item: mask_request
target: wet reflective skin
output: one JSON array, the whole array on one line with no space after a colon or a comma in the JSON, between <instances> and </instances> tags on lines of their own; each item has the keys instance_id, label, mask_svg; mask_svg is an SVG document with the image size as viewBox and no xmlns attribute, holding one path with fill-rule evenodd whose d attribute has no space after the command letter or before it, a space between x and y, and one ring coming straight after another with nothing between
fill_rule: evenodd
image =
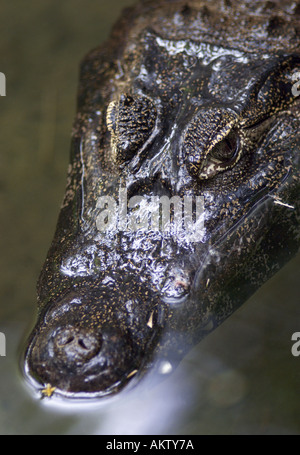
<instances>
[{"instance_id":1,"label":"wet reflective skin","mask_svg":"<svg viewBox=\"0 0 300 455\"><path fill-rule=\"evenodd\" d=\"M299 94L293 90L294 76L300 67L299 40L299 6L292 2L243 2L234 7L225 2L173 1L145 1L126 11L115 28L108 43L90 52L82 62L78 98L78 108L72 136L71 160L65 197L58 221L57 229L38 283L38 320L29 338L25 355L25 375L29 382L49 396L55 394L70 397L104 397L119 392L129 383L135 383L159 358L175 365L194 345L223 322L299 250L299 183L300 113ZM191 219L177 217L191 200L201 202L199 224L195 224L195 202L192 206ZM163 214L153 209L162 206L162 201L172 201L169 222L162 228ZM107 211L111 200L113 210Z\"/></svg>"}]
</instances>

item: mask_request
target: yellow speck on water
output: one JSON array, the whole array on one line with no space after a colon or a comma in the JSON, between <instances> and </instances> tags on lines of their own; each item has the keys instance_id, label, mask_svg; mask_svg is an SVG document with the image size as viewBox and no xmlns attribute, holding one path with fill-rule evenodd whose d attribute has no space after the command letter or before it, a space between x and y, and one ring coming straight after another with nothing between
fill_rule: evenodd
<instances>
[{"instance_id":1,"label":"yellow speck on water","mask_svg":"<svg viewBox=\"0 0 300 455\"><path fill-rule=\"evenodd\" d=\"M128 374L127 379L128 379L133 376L139 371L137 370L133 370L132 372Z\"/></svg>"},{"instance_id":2,"label":"yellow speck on water","mask_svg":"<svg viewBox=\"0 0 300 455\"><path fill-rule=\"evenodd\" d=\"M56 387L52 387L51 384L47 384L45 388L44 389L43 388L41 392L44 398L45 397L50 397L48 398L52 397L53 394L56 389Z\"/></svg>"}]
</instances>

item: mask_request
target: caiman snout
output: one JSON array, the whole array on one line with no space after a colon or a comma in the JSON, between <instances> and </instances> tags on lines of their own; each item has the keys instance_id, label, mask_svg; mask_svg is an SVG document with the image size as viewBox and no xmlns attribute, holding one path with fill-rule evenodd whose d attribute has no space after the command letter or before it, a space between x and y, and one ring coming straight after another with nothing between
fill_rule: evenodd
<instances>
[{"instance_id":1,"label":"caiman snout","mask_svg":"<svg viewBox=\"0 0 300 455\"><path fill-rule=\"evenodd\" d=\"M141 367L147 357L146 353L151 345L156 339L160 331L155 307L138 315L134 314L141 305L140 300L123 292L123 297L118 297L119 307L114 307L115 295L107 293L102 295L102 307L96 306L93 297L86 292L81 294L76 294L72 292L61 300L53 303L47 312L41 314L36 330L30 341L26 354L26 366L27 378L42 390L49 385L55 393L70 397L74 394L103 396L114 393L124 386L141 371ZM132 324L130 330L129 320Z\"/></svg>"},{"instance_id":2,"label":"caiman snout","mask_svg":"<svg viewBox=\"0 0 300 455\"><path fill-rule=\"evenodd\" d=\"M85 327L68 326L55 329L51 328L40 334L33 340L30 348L31 352L29 357L28 368L31 377L35 378L42 388L49 383L56 391L66 394L79 393L96 393L102 395L113 392L115 387L124 382L136 373L138 365L136 361L139 357L139 349L130 335L122 332L116 328L94 332L91 328Z\"/></svg>"},{"instance_id":3,"label":"caiman snout","mask_svg":"<svg viewBox=\"0 0 300 455\"><path fill-rule=\"evenodd\" d=\"M79 364L88 360L96 356L100 351L102 344L102 335L89 333L87 329L83 328L69 327L58 329L58 330L54 337L53 342L55 356L61 360L66 366L74 364Z\"/></svg>"}]
</instances>

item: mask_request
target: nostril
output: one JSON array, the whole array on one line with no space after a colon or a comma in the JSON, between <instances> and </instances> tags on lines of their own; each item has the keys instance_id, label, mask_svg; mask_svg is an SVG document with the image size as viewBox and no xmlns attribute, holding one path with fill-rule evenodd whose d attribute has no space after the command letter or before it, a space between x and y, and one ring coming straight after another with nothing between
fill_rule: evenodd
<instances>
[{"instance_id":1,"label":"nostril","mask_svg":"<svg viewBox=\"0 0 300 455\"><path fill-rule=\"evenodd\" d=\"M72 342L74 339L74 337L73 336L69 337L66 341L62 341L61 344L62 346L65 345L72 343Z\"/></svg>"},{"instance_id":2,"label":"nostril","mask_svg":"<svg viewBox=\"0 0 300 455\"><path fill-rule=\"evenodd\" d=\"M73 342L74 340L74 335L72 334L72 330L67 328L68 329L59 329L54 338L55 342L55 343L58 347L62 347L67 345Z\"/></svg>"},{"instance_id":3,"label":"nostril","mask_svg":"<svg viewBox=\"0 0 300 455\"><path fill-rule=\"evenodd\" d=\"M58 360L66 362L88 360L97 355L101 348L102 342L101 335L96 335L85 328L67 327L68 328L59 329L56 333L53 340L54 351L57 359Z\"/></svg>"},{"instance_id":4,"label":"nostril","mask_svg":"<svg viewBox=\"0 0 300 455\"><path fill-rule=\"evenodd\" d=\"M79 339L78 342L78 344L82 349L89 350L90 346L88 346L86 345L90 343L86 343L86 340L82 339Z\"/></svg>"}]
</instances>

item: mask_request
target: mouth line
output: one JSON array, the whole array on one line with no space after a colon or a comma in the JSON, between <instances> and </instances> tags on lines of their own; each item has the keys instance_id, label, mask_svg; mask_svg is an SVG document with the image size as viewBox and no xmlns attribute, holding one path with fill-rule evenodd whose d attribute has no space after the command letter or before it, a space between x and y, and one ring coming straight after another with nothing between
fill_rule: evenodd
<instances>
[{"instance_id":1,"label":"mouth line","mask_svg":"<svg viewBox=\"0 0 300 455\"><path fill-rule=\"evenodd\" d=\"M25 365L23 376L24 376L25 382L32 392L38 395L41 400L47 398L52 401L56 399L77 402L86 401L90 403L93 399L97 400L100 398L109 398L117 394L122 390L126 388L126 386L132 383L131 379L126 379L117 381L112 385L104 390L94 391L69 391L54 385L46 381L39 381L32 376L28 370L28 366Z\"/></svg>"}]
</instances>

